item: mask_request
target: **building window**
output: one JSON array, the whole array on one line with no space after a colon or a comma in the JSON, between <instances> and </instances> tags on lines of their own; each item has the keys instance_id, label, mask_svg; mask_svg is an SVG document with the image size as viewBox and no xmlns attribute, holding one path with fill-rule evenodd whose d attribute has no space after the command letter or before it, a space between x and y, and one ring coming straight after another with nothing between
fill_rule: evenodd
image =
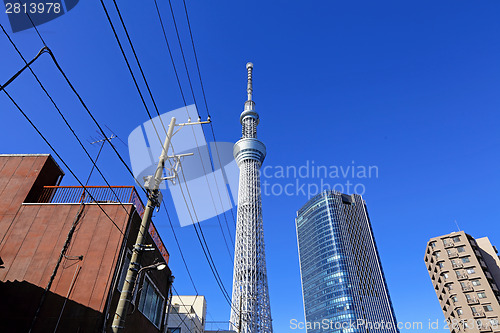
<instances>
[{"instance_id":1,"label":"building window","mask_svg":"<svg viewBox=\"0 0 500 333\"><path fill-rule=\"evenodd\" d=\"M458 252L461 253L465 252L465 246L461 246L457 247Z\"/></svg>"},{"instance_id":2,"label":"building window","mask_svg":"<svg viewBox=\"0 0 500 333\"><path fill-rule=\"evenodd\" d=\"M452 238L453 242L459 242L460 240L460 236L455 236Z\"/></svg>"},{"instance_id":3,"label":"building window","mask_svg":"<svg viewBox=\"0 0 500 333\"><path fill-rule=\"evenodd\" d=\"M470 262L470 258L468 257L465 257L461 258L462 262L465 263L469 263Z\"/></svg>"},{"instance_id":4,"label":"building window","mask_svg":"<svg viewBox=\"0 0 500 333\"><path fill-rule=\"evenodd\" d=\"M484 305L483 308L485 312L489 312L493 311L493 309L491 305Z\"/></svg>"},{"instance_id":5,"label":"building window","mask_svg":"<svg viewBox=\"0 0 500 333\"><path fill-rule=\"evenodd\" d=\"M444 279L448 279L449 278L449 274L447 273L442 273L442 275Z\"/></svg>"},{"instance_id":6,"label":"building window","mask_svg":"<svg viewBox=\"0 0 500 333\"><path fill-rule=\"evenodd\" d=\"M452 296L451 298L454 303L456 303L458 300L457 296Z\"/></svg>"},{"instance_id":7,"label":"building window","mask_svg":"<svg viewBox=\"0 0 500 333\"><path fill-rule=\"evenodd\" d=\"M179 327L177 328L168 328L168 331L171 333L181 333L181 328Z\"/></svg>"},{"instance_id":8,"label":"building window","mask_svg":"<svg viewBox=\"0 0 500 333\"><path fill-rule=\"evenodd\" d=\"M462 315L463 314L463 310L459 308L458 310L457 308L457 313L458 315Z\"/></svg>"},{"instance_id":9,"label":"building window","mask_svg":"<svg viewBox=\"0 0 500 333\"><path fill-rule=\"evenodd\" d=\"M439 262L438 265L441 269L442 268L444 267L444 263L443 262Z\"/></svg>"},{"instance_id":10,"label":"building window","mask_svg":"<svg viewBox=\"0 0 500 333\"><path fill-rule=\"evenodd\" d=\"M477 314L478 310L474 307L471 307L471 310L474 315Z\"/></svg>"},{"instance_id":11,"label":"building window","mask_svg":"<svg viewBox=\"0 0 500 333\"><path fill-rule=\"evenodd\" d=\"M479 279L476 279L471 281L473 286L480 286L481 284Z\"/></svg>"},{"instance_id":12,"label":"building window","mask_svg":"<svg viewBox=\"0 0 500 333\"><path fill-rule=\"evenodd\" d=\"M439 251L437 252L434 253L434 254L436 258L439 258L441 254Z\"/></svg>"},{"instance_id":13,"label":"building window","mask_svg":"<svg viewBox=\"0 0 500 333\"><path fill-rule=\"evenodd\" d=\"M494 329L495 328L499 325L499 323L498 319L494 318L495 319L490 319L490 322Z\"/></svg>"},{"instance_id":14,"label":"building window","mask_svg":"<svg viewBox=\"0 0 500 333\"><path fill-rule=\"evenodd\" d=\"M164 307L164 299L147 275L143 282L141 295L139 303L138 310L153 323L156 327L160 327L161 320Z\"/></svg>"},{"instance_id":15,"label":"building window","mask_svg":"<svg viewBox=\"0 0 500 333\"><path fill-rule=\"evenodd\" d=\"M122 268L120 273L120 277L118 282L117 289L121 292L123 287L130 263L131 259L131 251L127 249L127 253L125 257L124 258Z\"/></svg>"},{"instance_id":16,"label":"building window","mask_svg":"<svg viewBox=\"0 0 500 333\"><path fill-rule=\"evenodd\" d=\"M436 242L431 242L430 244L431 248L435 248L436 246Z\"/></svg>"},{"instance_id":17,"label":"building window","mask_svg":"<svg viewBox=\"0 0 500 333\"><path fill-rule=\"evenodd\" d=\"M477 294L477 295L479 299L486 298L486 296L485 292L480 292L478 293Z\"/></svg>"},{"instance_id":18,"label":"building window","mask_svg":"<svg viewBox=\"0 0 500 333\"><path fill-rule=\"evenodd\" d=\"M469 268L466 270L468 274L474 274L475 272L474 268Z\"/></svg>"}]
</instances>

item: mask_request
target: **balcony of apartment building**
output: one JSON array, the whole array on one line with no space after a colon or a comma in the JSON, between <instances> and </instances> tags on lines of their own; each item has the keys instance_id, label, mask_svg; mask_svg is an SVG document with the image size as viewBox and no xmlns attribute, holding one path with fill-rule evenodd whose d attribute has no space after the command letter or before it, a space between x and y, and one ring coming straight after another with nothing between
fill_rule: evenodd
<instances>
[{"instance_id":1,"label":"balcony of apartment building","mask_svg":"<svg viewBox=\"0 0 500 333\"><path fill-rule=\"evenodd\" d=\"M481 318L485 317L485 315L484 311L480 310L472 310L473 312L473 317L476 318ZM474 309L474 307L471 308Z\"/></svg>"},{"instance_id":2,"label":"balcony of apartment building","mask_svg":"<svg viewBox=\"0 0 500 333\"><path fill-rule=\"evenodd\" d=\"M459 281L462 280L468 279L468 274L466 272L462 271L456 271L456 276Z\"/></svg>"},{"instance_id":3,"label":"balcony of apartment building","mask_svg":"<svg viewBox=\"0 0 500 333\"><path fill-rule=\"evenodd\" d=\"M457 251L448 249L447 252L448 258L454 258L458 257L458 253Z\"/></svg>"},{"instance_id":4,"label":"balcony of apartment building","mask_svg":"<svg viewBox=\"0 0 500 333\"><path fill-rule=\"evenodd\" d=\"M480 303L479 299L475 296L471 296L470 294L466 294L467 303L470 305L480 304L478 303Z\"/></svg>"},{"instance_id":5,"label":"balcony of apartment building","mask_svg":"<svg viewBox=\"0 0 500 333\"><path fill-rule=\"evenodd\" d=\"M454 247L455 244L454 243L452 240L443 240L444 247L445 249L449 248Z\"/></svg>"},{"instance_id":6,"label":"balcony of apartment building","mask_svg":"<svg viewBox=\"0 0 500 333\"><path fill-rule=\"evenodd\" d=\"M474 290L472 286L469 284L468 283L466 284L462 282L461 285L462 292L463 291L465 292L472 291Z\"/></svg>"}]
</instances>

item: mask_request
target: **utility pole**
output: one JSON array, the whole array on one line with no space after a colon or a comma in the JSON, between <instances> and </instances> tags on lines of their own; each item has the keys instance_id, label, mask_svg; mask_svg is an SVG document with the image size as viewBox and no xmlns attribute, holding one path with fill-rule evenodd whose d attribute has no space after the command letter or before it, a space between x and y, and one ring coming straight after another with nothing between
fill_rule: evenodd
<instances>
[{"instance_id":1,"label":"utility pole","mask_svg":"<svg viewBox=\"0 0 500 333\"><path fill-rule=\"evenodd\" d=\"M113 333L123 332L124 327L129 305L132 299L134 287L140 267L139 261L144 248L143 244L145 236L148 231L152 213L155 207L159 207L162 200L161 192L159 190L159 186L163 180L174 180L177 175L177 169L180 164L180 158L186 156L193 155L193 153L168 156L168 151L172 137L179 129L174 133L175 126L182 127L186 125L206 124L210 123L210 118L206 121L189 122L176 125L176 120L173 116L168 128L167 134L159 160L157 168L154 175L147 177L145 186L148 190L148 199L134 247L133 247L131 259L127 274L124 283L111 327ZM163 171L165 163L169 158L174 158L176 163L171 175L163 178Z\"/></svg>"}]
</instances>

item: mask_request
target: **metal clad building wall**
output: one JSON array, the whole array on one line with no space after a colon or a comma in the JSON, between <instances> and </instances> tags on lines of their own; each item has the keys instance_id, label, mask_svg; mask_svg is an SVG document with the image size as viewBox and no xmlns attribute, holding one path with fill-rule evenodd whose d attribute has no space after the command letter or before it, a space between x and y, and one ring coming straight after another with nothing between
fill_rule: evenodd
<instances>
[{"instance_id":1,"label":"metal clad building wall","mask_svg":"<svg viewBox=\"0 0 500 333\"><path fill-rule=\"evenodd\" d=\"M27 204L22 206L14 221L13 225L1 246L0 251L2 258L5 263L5 268L0 271L0 281L6 281L23 280L38 286L45 287L49 280L72 223L79 209L79 204L52 205L48 204ZM98 311L103 311L104 305L102 301L108 288L109 280L113 273L123 236L110 222L96 205L87 205L70 247L52 285L51 291L65 297L71 289L71 298L75 301ZM108 214L123 230L127 221L127 214L120 205L102 205ZM83 256L83 260L75 259L79 256Z\"/></svg>"}]
</instances>

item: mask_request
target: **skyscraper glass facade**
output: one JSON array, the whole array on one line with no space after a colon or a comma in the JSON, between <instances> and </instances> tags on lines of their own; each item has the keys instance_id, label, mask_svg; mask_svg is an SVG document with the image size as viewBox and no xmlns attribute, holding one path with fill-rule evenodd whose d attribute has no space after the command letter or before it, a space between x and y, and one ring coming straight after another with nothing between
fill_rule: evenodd
<instances>
[{"instance_id":1,"label":"skyscraper glass facade","mask_svg":"<svg viewBox=\"0 0 500 333\"><path fill-rule=\"evenodd\" d=\"M347 195L332 191L326 191L317 195L304 205L297 213L296 223L305 314L307 333L319 333L398 332L394 314L364 200L358 195Z\"/></svg>"}]
</instances>

